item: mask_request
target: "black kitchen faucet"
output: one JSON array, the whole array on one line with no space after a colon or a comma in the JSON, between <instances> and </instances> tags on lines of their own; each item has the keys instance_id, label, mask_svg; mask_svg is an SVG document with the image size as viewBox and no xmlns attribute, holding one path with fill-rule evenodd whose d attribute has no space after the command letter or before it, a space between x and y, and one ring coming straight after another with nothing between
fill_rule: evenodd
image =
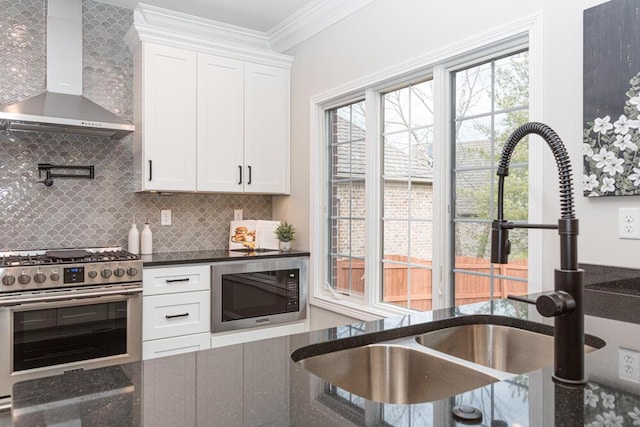
<instances>
[{"instance_id":1,"label":"black kitchen faucet","mask_svg":"<svg viewBox=\"0 0 640 427\"><path fill-rule=\"evenodd\" d=\"M583 282L584 270L578 269L577 252L578 219L575 219L571 164L564 145L558 135L549 127L541 123L531 122L518 127L507 140L503 149L498 168L498 206L497 219L492 222L491 263L507 264L511 246L508 235L511 228L557 229L560 236L561 262L554 274L554 292L543 294L534 300L516 296L508 296L510 298L534 304L541 315L547 317L554 317L555 369L553 379L559 382L569 384L583 384L587 381L584 376L584 287ZM555 158L559 175L561 217L556 224L515 224L504 219L504 179L509 173L509 163L515 147L522 138L530 134L536 134L542 137L551 149Z\"/></svg>"}]
</instances>

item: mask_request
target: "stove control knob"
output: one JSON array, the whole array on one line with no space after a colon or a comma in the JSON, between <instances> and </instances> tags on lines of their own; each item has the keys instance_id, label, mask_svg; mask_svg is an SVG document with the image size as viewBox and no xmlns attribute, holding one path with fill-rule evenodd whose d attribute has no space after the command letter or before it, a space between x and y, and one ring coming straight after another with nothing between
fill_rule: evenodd
<instances>
[{"instance_id":1,"label":"stove control knob","mask_svg":"<svg viewBox=\"0 0 640 427\"><path fill-rule=\"evenodd\" d=\"M50 280L54 281L58 281L60 278L60 277L59 273L55 272L50 275Z\"/></svg>"},{"instance_id":2,"label":"stove control knob","mask_svg":"<svg viewBox=\"0 0 640 427\"><path fill-rule=\"evenodd\" d=\"M2 284L6 286L10 286L14 284L16 280L15 276L8 274L2 278Z\"/></svg>"},{"instance_id":3,"label":"stove control knob","mask_svg":"<svg viewBox=\"0 0 640 427\"><path fill-rule=\"evenodd\" d=\"M115 277L123 277L125 274L125 269L119 267L114 270Z\"/></svg>"},{"instance_id":4,"label":"stove control knob","mask_svg":"<svg viewBox=\"0 0 640 427\"><path fill-rule=\"evenodd\" d=\"M88 273L89 278L93 279L97 277L97 273L98 274L96 270L90 270Z\"/></svg>"},{"instance_id":5,"label":"stove control knob","mask_svg":"<svg viewBox=\"0 0 640 427\"><path fill-rule=\"evenodd\" d=\"M41 273L36 273L33 278L36 283L43 283L46 279L47 278L45 274Z\"/></svg>"},{"instance_id":6,"label":"stove control knob","mask_svg":"<svg viewBox=\"0 0 640 427\"><path fill-rule=\"evenodd\" d=\"M18 277L18 282L23 285L30 283L31 279L31 278L28 274L24 273L21 273Z\"/></svg>"},{"instance_id":7,"label":"stove control knob","mask_svg":"<svg viewBox=\"0 0 640 427\"><path fill-rule=\"evenodd\" d=\"M127 271L127 274L130 276L136 276L138 273L138 269L134 267L129 267Z\"/></svg>"},{"instance_id":8,"label":"stove control knob","mask_svg":"<svg viewBox=\"0 0 640 427\"><path fill-rule=\"evenodd\" d=\"M112 270L108 268L104 268L101 272L101 276L104 278L110 278L112 275Z\"/></svg>"}]
</instances>

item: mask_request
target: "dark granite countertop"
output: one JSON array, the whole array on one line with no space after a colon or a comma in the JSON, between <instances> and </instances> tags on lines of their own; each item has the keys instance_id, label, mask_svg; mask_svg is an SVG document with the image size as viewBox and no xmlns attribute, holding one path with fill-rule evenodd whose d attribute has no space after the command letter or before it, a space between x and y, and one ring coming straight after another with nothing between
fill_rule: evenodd
<instances>
[{"instance_id":1,"label":"dark granite countertop","mask_svg":"<svg viewBox=\"0 0 640 427\"><path fill-rule=\"evenodd\" d=\"M599 425L631 426L640 424L640 383L618 378L619 348L640 350L640 309L635 298L618 294L616 310L626 312L631 322L596 316L587 308L585 331L606 341L606 346L585 356L588 384L578 387L567 387L551 381L553 366L512 377L437 401L409 405L381 403L364 399L323 381L291 360L290 354L299 349L313 344L301 352L311 354L325 346L341 349L363 343L409 336L432 329L439 323L448 323L465 316L502 315L515 326L524 320L540 322L539 331L544 332L552 321L540 317L531 306L516 301L500 300L344 326L112 367L17 383L13 389L14 426L37 426L58 423L76 423L68 425L96 425L95 420L105 418L101 425L198 426L240 426L244 425L315 426L360 425L383 426L430 426L457 425L450 410L457 405L467 405L479 408L483 415L482 425L558 426Z\"/></svg>"},{"instance_id":2,"label":"dark granite countertop","mask_svg":"<svg viewBox=\"0 0 640 427\"><path fill-rule=\"evenodd\" d=\"M205 251L189 251L177 252L155 253L151 255L141 255L144 267L163 266L178 264L187 264L204 263L251 259L274 258L279 258L303 256L309 256L310 252L293 250L285 252L277 250L263 250L255 251L233 250L207 250Z\"/></svg>"}]
</instances>

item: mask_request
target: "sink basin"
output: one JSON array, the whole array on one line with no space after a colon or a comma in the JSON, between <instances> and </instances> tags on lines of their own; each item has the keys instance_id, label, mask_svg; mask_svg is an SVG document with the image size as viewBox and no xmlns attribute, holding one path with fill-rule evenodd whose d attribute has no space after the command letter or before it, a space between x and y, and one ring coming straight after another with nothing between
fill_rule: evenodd
<instances>
[{"instance_id":1,"label":"sink basin","mask_svg":"<svg viewBox=\"0 0 640 427\"><path fill-rule=\"evenodd\" d=\"M418 343L437 351L477 364L505 372L516 374L521 374L554 365L554 337L546 334L519 329L514 327L492 324L466 324L428 332L415 338ZM585 353L596 349L585 344Z\"/></svg>"},{"instance_id":2,"label":"sink basin","mask_svg":"<svg viewBox=\"0 0 640 427\"><path fill-rule=\"evenodd\" d=\"M499 381L499 379L473 369L401 345L383 344L373 344L342 350L306 358L297 362L309 371L336 386L370 400L384 403L399 404L409 404L439 400Z\"/></svg>"},{"instance_id":3,"label":"sink basin","mask_svg":"<svg viewBox=\"0 0 640 427\"><path fill-rule=\"evenodd\" d=\"M396 404L410 404L440 400L525 373L552 366L554 362L554 347L553 326L515 318L485 314L455 317L407 327L305 346L294 351L291 356L292 360L322 379L338 387L372 401ZM586 334L584 352L591 352L607 345L602 339Z\"/></svg>"}]
</instances>

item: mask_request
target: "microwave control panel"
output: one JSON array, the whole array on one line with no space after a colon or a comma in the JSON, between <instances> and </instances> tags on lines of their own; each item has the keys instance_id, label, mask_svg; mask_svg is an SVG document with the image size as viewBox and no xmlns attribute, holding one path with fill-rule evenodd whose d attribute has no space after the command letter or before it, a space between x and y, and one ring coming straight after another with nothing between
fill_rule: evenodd
<instances>
[{"instance_id":1,"label":"microwave control panel","mask_svg":"<svg viewBox=\"0 0 640 427\"><path fill-rule=\"evenodd\" d=\"M294 312L299 310L299 269L292 269L287 271L286 276L286 285L288 298L287 307L287 312Z\"/></svg>"}]
</instances>

